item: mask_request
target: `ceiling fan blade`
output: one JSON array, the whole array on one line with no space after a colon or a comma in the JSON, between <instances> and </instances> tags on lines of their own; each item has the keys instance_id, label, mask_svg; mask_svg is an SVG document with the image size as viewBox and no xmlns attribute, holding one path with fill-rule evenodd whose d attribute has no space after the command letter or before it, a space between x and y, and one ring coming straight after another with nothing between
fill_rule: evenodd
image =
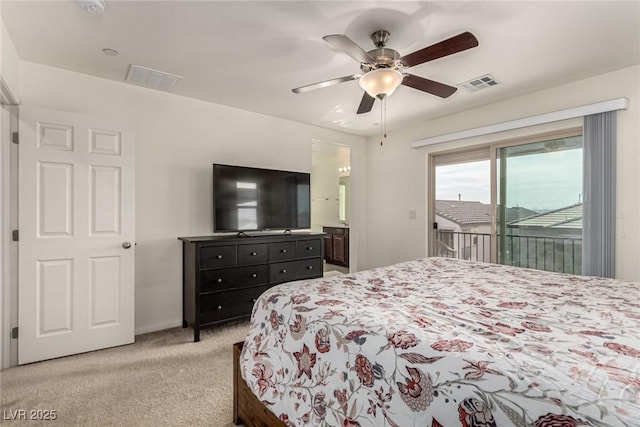
<instances>
[{"instance_id":1,"label":"ceiling fan blade","mask_svg":"<svg viewBox=\"0 0 640 427\"><path fill-rule=\"evenodd\" d=\"M448 39L422 49L402 57L402 62L408 67L414 66L429 61L456 53L478 46L478 41L474 35L469 32L464 32Z\"/></svg>"},{"instance_id":2,"label":"ceiling fan blade","mask_svg":"<svg viewBox=\"0 0 640 427\"><path fill-rule=\"evenodd\" d=\"M356 80L360 78L362 74L355 74L350 76L346 76L329 80L316 83L303 86L292 89L293 93L301 93L317 89L323 88L352 80Z\"/></svg>"},{"instance_id":3,"label":"ceiling fan blade","mask_svg":"<svg viewBox=\"0 0 640 427\"><path fill-rule=\"evenodd\" d=\"M421 77L409 74L405 74L402 84L413 88L422 91L444 98L448 97L457 91L456 87L451 86Z\"/></svg>"},{"instance_id":4,"label":"ceiling fan blade","mask_svg":"<svg viewBox=\"0 0 640 427\"><path fill-rule=\"evenodd\" d=\"M357 114L361 114L370 112L371 111L375 101L375 98L370 96L367 92L364 92L362 99L357 111Z\"/></svg>"},{"instance_id":5,"label":"ceiling fan blade","mask_svg":"<svg viewBox=\"0 0 640 427\"><path fill-rule=\"evenodd\" d=\"M323 39L335 48L340 50L362 63L374 63L377 61L358 45L345 35L341 34L334 35L328 35L323 37Z\"/></svg>"}]
</instances>

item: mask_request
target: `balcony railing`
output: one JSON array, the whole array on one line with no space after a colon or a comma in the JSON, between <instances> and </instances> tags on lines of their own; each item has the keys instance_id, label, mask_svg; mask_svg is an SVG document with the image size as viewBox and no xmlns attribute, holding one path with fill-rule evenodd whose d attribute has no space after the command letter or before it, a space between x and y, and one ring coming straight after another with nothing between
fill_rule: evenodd
<instances>
[{"instance_id":1,"label":"balcony railing","mask_svg":"<svg viewBox=\"0 0 640 427\"><path fill-rule=\"evenodd\" d=\"M504 239L504 252L500 246L502 239L498 236L499 251L497 261L503 264L549 271L577 274L581 274L582 268L582 239L570 237L537 236L523 235L507 235ZM491 262L491 235L486 233L476 233L436 230L434 252L436 256L450 257L474 261Z\"/></svg>"},{"instance_id":2,"label":"balcony railing","mask_svg":"<svg viewBox=\"0 0 640 427\"><path fill-rule=\"evenodd\" d=\"M436 230L435 249L436 256L449 257L475 261L491 262L491 234L459 232Z\"/></svg>"}]
</instances>

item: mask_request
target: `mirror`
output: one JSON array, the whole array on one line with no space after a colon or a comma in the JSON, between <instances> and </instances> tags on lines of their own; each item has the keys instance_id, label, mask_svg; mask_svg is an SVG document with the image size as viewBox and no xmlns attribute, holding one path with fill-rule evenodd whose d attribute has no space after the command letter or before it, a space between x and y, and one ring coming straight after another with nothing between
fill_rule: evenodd
<instances>
[{"instance_id":1,"label":"mirror","mask_svg":"<svg viewBox=\"0 0 640 427\"><path fill-rule=\"evenodd\" d=\"M348 219L347 214L349 211L349 186L350 176L341 176L339 179L339 222L346 225L348 224Z\"/></svg>"},{"instance_id":2,"label":"mirror","mask_svg":"<svg viewBox=\"0 0 640 427\"><path fill-rule=\"evenodd\" d=\"M312 148L311 193L311 230L321 232L325 226L332 227L348 225L350 218L349 212L350 176L351 171L350 162L350 147L331 142L313 141Z\"/></svg>"}]
</instances>

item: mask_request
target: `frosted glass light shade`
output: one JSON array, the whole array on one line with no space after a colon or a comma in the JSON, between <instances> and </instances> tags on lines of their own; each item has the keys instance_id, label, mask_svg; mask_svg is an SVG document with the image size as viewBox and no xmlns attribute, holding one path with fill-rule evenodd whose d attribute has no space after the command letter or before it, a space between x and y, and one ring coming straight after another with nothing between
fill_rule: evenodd
<instances>
[{"instance_id":1,"label":"frosted glass light shade","mask_svg":"<svg viewBox=\"0 0 640 427\"><path fill-rule=\"evenodd\" d=\"M359 79L359 83L360 87L373 97L383 98L392 94L398 86L402 83L403 77L402 73L397 70L385 68L380 68L368 72Z\"/></svg>"}]
</instances>

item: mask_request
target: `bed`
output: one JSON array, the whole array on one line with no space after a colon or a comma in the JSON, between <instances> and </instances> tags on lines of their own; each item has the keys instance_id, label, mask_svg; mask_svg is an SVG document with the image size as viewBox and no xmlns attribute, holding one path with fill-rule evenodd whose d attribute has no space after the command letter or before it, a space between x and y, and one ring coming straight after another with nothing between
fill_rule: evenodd
<instances>
[{"instance_id":1,"label":"bed","mask_svg":"<svg viewBox=\"0 0 640 427\"><path fill-rule=\"evenodd\" d=\"M234 421L249 426L463 426L520 426L551 427L584 425L603 426L640 426L640 283L579 276L445 258L427 258L346 275L283 284L266 291L254 305L250 329L244 342L235 346Z\"/></svg>"}]
</instances>

